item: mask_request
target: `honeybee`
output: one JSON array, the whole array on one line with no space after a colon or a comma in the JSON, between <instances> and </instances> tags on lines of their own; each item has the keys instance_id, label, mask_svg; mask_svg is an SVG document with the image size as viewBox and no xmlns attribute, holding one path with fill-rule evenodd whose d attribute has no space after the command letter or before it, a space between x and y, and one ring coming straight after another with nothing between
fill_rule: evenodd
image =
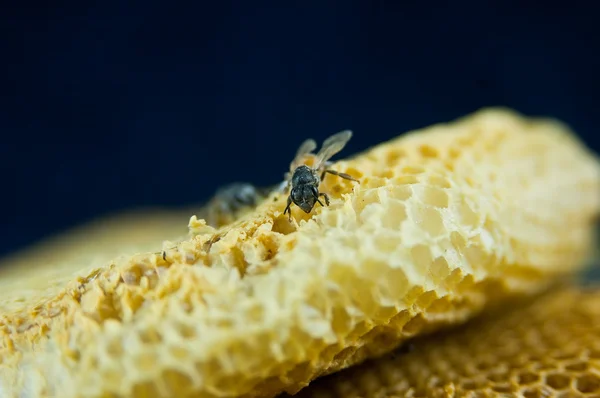
<instances>
[{"instance_id":1,"label":"honeybee","mask_svg":"<svg viewBox=\"0 0 600 398\"><path fill-rule=\"evenodd\" d=\"M235 182L218 189L213 197L209 202L205 209L206 213L206 220L208 224L217 227L234 220L240 212L246 209L255 207L262 200L268 195L272 188L261 188L249 183Z\"/></svg>"},{"instance_id":2,"label":"honeybee","mask_svg":"<svg viewBox=\"0 0 600 398\"><path fill-rule=\"evenodd\" d=\"M274 188L272 187L262 188L249 183L235 182L226 185L218 189L212 197L200 210L200 215L205 219L207 224L215 228L220 227L234 221L242 211L253 208L271 192ZM208 242L208 247L220 239L220 236L216 236ZM163 260L167 261L167 252L162 250L162 256Z\"/></svg>"},{"instance_id":3,"label":"honeybee","mask_svg":"<svg viewBox=\"0 0 600 398\"><path fill-rule=\"evenodd\" d=\"M323 192L319 192L319 186L326 173L329 173L353 181L360 182L348 174L338 172L327 168L332 164L329 160L331 157L342 150L352 136L351 130L344 130L327 138L323 143L321 148L317 154L311 154L317 147L316 142L312 139L308 139L303 142L298 149L294 159L290 165L290 170L286 175L285 183L286 190L291 186L284 214L288 213L288 217L291 222L291 203L295 204L306 213L310 213L317 202L323 207L324 206L320 199L321 195L323 197L327 206L329 205L329 198L327 194ZM303 163L308 155L314 156L314 161L311 167Z\"/></svg>"}]
</instances>

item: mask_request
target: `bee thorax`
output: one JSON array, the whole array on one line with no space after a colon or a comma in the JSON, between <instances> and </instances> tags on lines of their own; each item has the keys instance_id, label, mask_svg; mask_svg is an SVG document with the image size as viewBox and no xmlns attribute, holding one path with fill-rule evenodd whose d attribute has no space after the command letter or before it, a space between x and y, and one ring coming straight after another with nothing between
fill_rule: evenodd
<instances>
[{"instance_id":1,"label":"bee thorax","mask_svg":"<svg viewBox=\"0 0 600 398\"><path fill-rule=\"evenodd\" d=\"M318 185L319 181L312 169L305 165L301 165L294 172L292 178L292 186L298 186L306 184L314 185Z\"/></svg>"}]
</instances>

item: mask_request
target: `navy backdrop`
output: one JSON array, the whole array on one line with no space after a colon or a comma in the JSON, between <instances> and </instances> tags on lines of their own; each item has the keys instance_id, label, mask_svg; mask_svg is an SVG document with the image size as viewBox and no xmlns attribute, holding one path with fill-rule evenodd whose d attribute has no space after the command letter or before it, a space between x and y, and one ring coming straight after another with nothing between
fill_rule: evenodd
<instances>
[{"instance_id":1,"label":"navy backdrop","mask_svg":"<svg viewBox=\"0 0 600 398\"><path fill-rule=\"evenodd\" d=\"M136 206L172 206L204 201L220 184L241 179L267 184L279 181L299 143L308 136L319 140L346 127L356 132L345 153L358 151L408 130L459 117L488 105L507 105L527 114L556 116L573 126L588 144L599 150L596 137L600 63L596 6L591 1L556 4L530 1L490 1L428 2L391 0L287 2L223 1L185 3L148 1L136 3L127 1L22 3L2 7L1 44L0 168L3 180L0 255L93 217Z\"/></svg>"}]
</instances>

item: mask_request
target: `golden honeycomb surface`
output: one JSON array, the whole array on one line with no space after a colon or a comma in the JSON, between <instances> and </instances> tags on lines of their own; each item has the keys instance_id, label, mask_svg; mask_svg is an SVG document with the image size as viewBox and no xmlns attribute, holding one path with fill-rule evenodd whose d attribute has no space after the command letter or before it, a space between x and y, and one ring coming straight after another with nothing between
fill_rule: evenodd
<instances>
[{"instance_id":1,"label":"golden honeycomb surface","mask_svg":"<svg viewBox=\"0 0 600 398\"><path fill-rule=\"evenodd\" d=\"M532 301L520 303L510 310L505 309L481 316L461 327L414 340L408 347L316 381L298 394L297 398L312 397L316 398L425 397L600 397L600 286L570 286L551 291Z\"/></svg>"},{"instance_id":2,"label":"golden honeycomb surface","mask_svg":"<svg viewBox=\"0 0 600 398\"><path fill-rule=\"evenodd\" d=\"M483 311L520 297L532 297L571 277L584 267L594 242L593 226L600 210L600 163L569 129L555 120L527 118L505 109L489 109L451 123L437 125L404 135L337 163L332 168L359 178L360 185L328 175L319 188L331 196L330 207L317 207L308 215L293 206L293 223L282 214L286 197L274 193L233 223L212 228L196 217L190 218L188 238L179 220L182 214L166 215L162 222L142 219L137 233L133 222L116 239L110 235L120 228L103 225L101 233L77 231L72 252L54 242L31 255L20 254L7 260L0 270L0 397L258 397L297 392L317 378L391 351L407 340L466 322ZM152 230L164 233L146 235Z\"/></svg>"}]
</instances>

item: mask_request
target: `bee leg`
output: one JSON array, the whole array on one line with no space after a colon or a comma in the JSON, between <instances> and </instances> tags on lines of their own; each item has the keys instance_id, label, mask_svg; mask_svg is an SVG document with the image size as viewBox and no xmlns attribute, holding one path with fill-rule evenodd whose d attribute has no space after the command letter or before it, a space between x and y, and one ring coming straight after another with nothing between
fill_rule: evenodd
<instances>
[{"instance_id":1,"label":"bee leg","mask_svg":"<svg viewBox=\"0 0 600 398\"><path fill-rule=\"evenodd\" d=\"M286 209L285 207L283 214L286 215L284 214L288 213L288 218L290 222L292 221L291 218L291 211L290 207L292 202L291 196L288 196L287 203Z\"/></svg>"},{"instance_id":2,"label":"bee leg","mask_svg":"<svg viewBox=\"0 0 600 398\"><path fill-rule=\"evenodd\" d=\"M323 203L319 200L319 196L321 195L318 190L317 187L312 187L312 193L316 201L317 202L323 207L324 207Z\"/></svg>"},{"instance_id":3,"label":"bee leg","mask_svg":"<svg viewBox=\"0 0 600 398\"><path fill-rule=\"evenodd\" d=\"M325 200L326 205L329 206L330 202L328 195L325 193L321 192L320 194L319 192L319 196L323 196Z\"/></svg>"},{"instance_id":4,"label":"bee leg","mask_svg":"<svg viewBox=\"0 0 600 398\"><path fill-rule=\"evenodd\" d=\"M356 182L360 182L358 180L348 174L335 171L333 170L327 169L323 171L321 178L321 180L323 179L326 173L329 173L340 177L346 179L351 180Z\"/></svg>"},{"instance_id":5,"label":"bee leg","mask_svg":"<svg viewBox=\"0 0 600 398\"><path fill-rule=\"evenodd\" d=\"M221 235L217 235L215 236L214 236L206 242L204 244L204 250L207 254L209 252L213 244L219 241L222 237Z\"/></svg>"}]
</instances>

